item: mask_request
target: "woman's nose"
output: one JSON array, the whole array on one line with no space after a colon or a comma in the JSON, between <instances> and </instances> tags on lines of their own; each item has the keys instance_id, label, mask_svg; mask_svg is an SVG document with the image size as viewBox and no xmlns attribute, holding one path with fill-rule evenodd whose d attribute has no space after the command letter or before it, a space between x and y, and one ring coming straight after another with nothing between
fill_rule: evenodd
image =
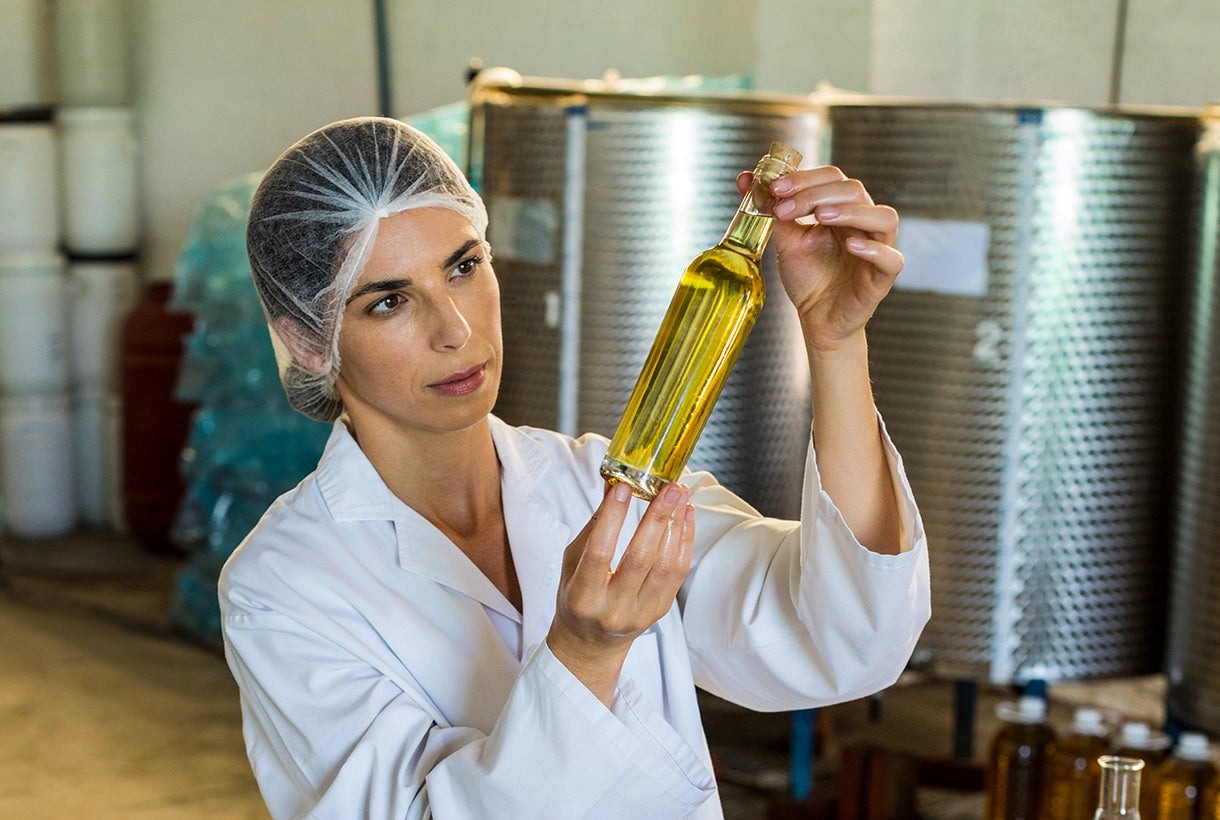
<instances>
[{"instance_id":1,"label":"woman's nose","mask_svg":"<svg viewBox=\"0 0 1220 820\"><path fill-rule=\"evenodd\" d=\"M436 305L437 321L435 340L438 349L448 349L452 350L461 349L471 337L471 328L461 311L451 298L441 298Z\"/></svg>"}]
</instances>

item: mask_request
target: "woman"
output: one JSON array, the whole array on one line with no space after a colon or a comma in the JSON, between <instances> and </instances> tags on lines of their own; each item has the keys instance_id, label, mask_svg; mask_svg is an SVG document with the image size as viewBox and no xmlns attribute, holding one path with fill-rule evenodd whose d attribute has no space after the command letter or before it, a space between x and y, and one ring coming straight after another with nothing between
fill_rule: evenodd
<instances>
[{"instance_id":1,"label":"woman","mask_svg":"<svg viewBox=\"0 0 1220 820\"><path fill-rule=\"evenodd\" d=\"M859 697L891 684L904 667L929 612L926 546L901 463L880 424L869 390L864 324L900 269L896 215L833 167L794 172L773 184L779 218L774 235L784 285L801 319L813 378L814 422L800 523L765 519L705 473L688 473L647 505L597 475L606 440L508 426L491 415L501 375L499 292L485 238L486 210L454 164L425 136L394 120L365 118L334 123L304 138L273 163L255 195L248 224L248 250L292 405L314 418L336 422L317 470L276 502L224 568L220 592L227 657L241 690L247 748L259 785L274 817L713 818L721 815L694 686L761 711L806 708Z\"/></svg>"}]
</instances>

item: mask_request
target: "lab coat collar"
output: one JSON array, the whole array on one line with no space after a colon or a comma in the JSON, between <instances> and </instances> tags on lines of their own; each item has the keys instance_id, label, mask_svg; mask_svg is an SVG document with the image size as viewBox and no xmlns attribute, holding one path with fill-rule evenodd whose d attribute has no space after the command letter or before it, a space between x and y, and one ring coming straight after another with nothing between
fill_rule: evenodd
<instances>
[{"instance_id":1,"label":"lab coat collar","mask_svg":"<svg viewBox=\"0 0 1220 820\"><path fill-rule=\"evenodd\" d=\"M334 422L316 472L317 484L330 513L336 521L355 521L388 520L393 518L393 502L395 498L349 432L344 421L340 419Z\"/></svg>"},{"instance_id":2,"label":"lab coat collar","mask_svg":"<svg viewBox=\"0 0 1220 820\"><path fill-rule=\"evenodd\" d=\"M347 428L343 420L339 419L334 423L317 470L317 482L331 515L338 521L393 520L397 506L405 506L386 486ZM546 450L541 443L492 415L489 419L489 425L502 472L502 483L511 486L524 493L532 493L549 466Z\"/></svg>"},{"instance_id":3,"label":"lab coat collar","mask_svg":"<svg viewBox=\"0 0 1220 820\"><path fill-rule=\"evenodd\" d=\"M523 623L523 637L527 644L536 643L549 621L554 590L570 528L558 521L533 493L550 467L545 446L528 435L491 415L490 428L501 467L501 485L508 533L523 597L524 614L519 612L454 543L421 515L393 495L340 419L335 423L319 464L316 480L330 513L338 521L391 521L395 528L399 567L423 576L472 598L511 619Z\"/></svg>"}]
</instances>

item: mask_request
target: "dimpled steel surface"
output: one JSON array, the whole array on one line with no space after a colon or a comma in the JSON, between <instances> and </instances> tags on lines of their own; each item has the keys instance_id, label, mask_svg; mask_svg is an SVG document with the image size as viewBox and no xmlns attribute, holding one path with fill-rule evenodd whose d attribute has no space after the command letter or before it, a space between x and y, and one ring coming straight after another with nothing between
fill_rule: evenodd
<instances>
[{"instance_id":1,"label":"dimpled steel surface","mask_svg":"<svg viewBox=\"0 0 1220 820\"><path fill-rule=\"evenodd\" d=\"M1170 494L1179 305L1187 225L1184 217L1195 121L1187 117L1073 109L898 105L838 105L831 107L832 161L905 217L987 225L986 291L966 296L941 287L895 288L868 327L876 400L904 460L928 530L932 566L933 614L917 655L946 677L1004 682L1084 679L1149 673L1161 669Z\"/></svg>"},{"instance_id":2,"label":"dimpled steel surface","mask_svg":"<svg viewBox=\"0 0 1220 820\"><path fill-rule=\"evenodd\" d=\"M1197 151L1193 277L1187 327L1186 360L1175 540L1170 595L1170 623L1167 660L1168 710L1179 723L1220 737L1220 653L1216 636L1220 635L1220 445L1220 407L1215 400L1220 383L1220 290L1215 286L1220 277L1220 111L1216 109Z\"/></svg>"},{"instance_id":3,"label":"dimpled steel surface","mask_svg":"<svg viewBox=\"0 0 1220 820\"><path fill-rule=\"evenodd\" d=\"M561 271L558 253L551 262L535 259L515 259L499 253L504 225L492 218L488 227L488 238L492 246L494 267L501 285L501 303L504 349L503 377L495 412L508 422L555 428L558 416L558 393L556 381L560 347L559 327L547 319L547 294L561 291ZM483 144L485 173L479 188L494 218L497 198L507 196L524 200L562 204L564 187L564 147L566 120L563 107L487 106L484 110L488 137Z\"/></svg>"},{"instance_id":4,"label":"dimpled steel surface","mask_svg":"<svg viewBox=\"0 0 1220 820\"><path fill-rule=\"evenodd\" d=\"M777 108L745 96L728 104L614 95L581 94L579 109L564 110L566 100L507 91L473 108L476 121L482 120L483 192L493 212L490 239L496 247L495 200L498 196L550 198L557 212L564 215L565 139L573 115L584 143L583 194L580 198L580 307L575 342L578 348L576 431L612 435L682 273L691 258L720 241L741 199L733 185L737 172L752 168L774 140L789 142L811 158L816 152L818 120L812 109ZM766 252L762 266L769 296L690 461L691 469L707 469L764 513L788 517L799 516L800 486L809 428L808 372L798 326L778 278L773 251ZM496 268L503 281L505 374L496 411L506 422L555 428L557 424L561 346L574 340L542 321L545 292L561 289L560 258L550 265L526 264L497 255Z\"/></svg>"}]
</instances>

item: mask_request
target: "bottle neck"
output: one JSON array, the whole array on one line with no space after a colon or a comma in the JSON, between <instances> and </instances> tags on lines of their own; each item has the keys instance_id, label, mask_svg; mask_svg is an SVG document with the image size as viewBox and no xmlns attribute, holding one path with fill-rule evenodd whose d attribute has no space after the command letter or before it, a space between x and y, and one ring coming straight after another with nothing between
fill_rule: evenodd
<instances>
[{"instance_id":1,"label":"bottle neck","mask_svg":"<svg viewBox=\"0 0 1220 820\"><path fill-rule=\"evenodd\" d=\"M763 251L770 238L774 227L775 219L771 212L774 205L774 199L764 184L756 181L741 203L720 244L734 249L756 261L760 260Z\"/></svg>"},{"instance_id":2,"label":"bottle neck","mask_svg":"<svg viewBox=\"0 0 1220 820\"><path fill-rule=\"evenodd\" d=\"M1100 760L1101 775L1100 780L1099 807L1094 820L1112 820L1112 818L1138 818L1138 812L1141 770L1144 765L1143 761L1113 756L1102 756Z\"/></svg>"}]
</instances>

